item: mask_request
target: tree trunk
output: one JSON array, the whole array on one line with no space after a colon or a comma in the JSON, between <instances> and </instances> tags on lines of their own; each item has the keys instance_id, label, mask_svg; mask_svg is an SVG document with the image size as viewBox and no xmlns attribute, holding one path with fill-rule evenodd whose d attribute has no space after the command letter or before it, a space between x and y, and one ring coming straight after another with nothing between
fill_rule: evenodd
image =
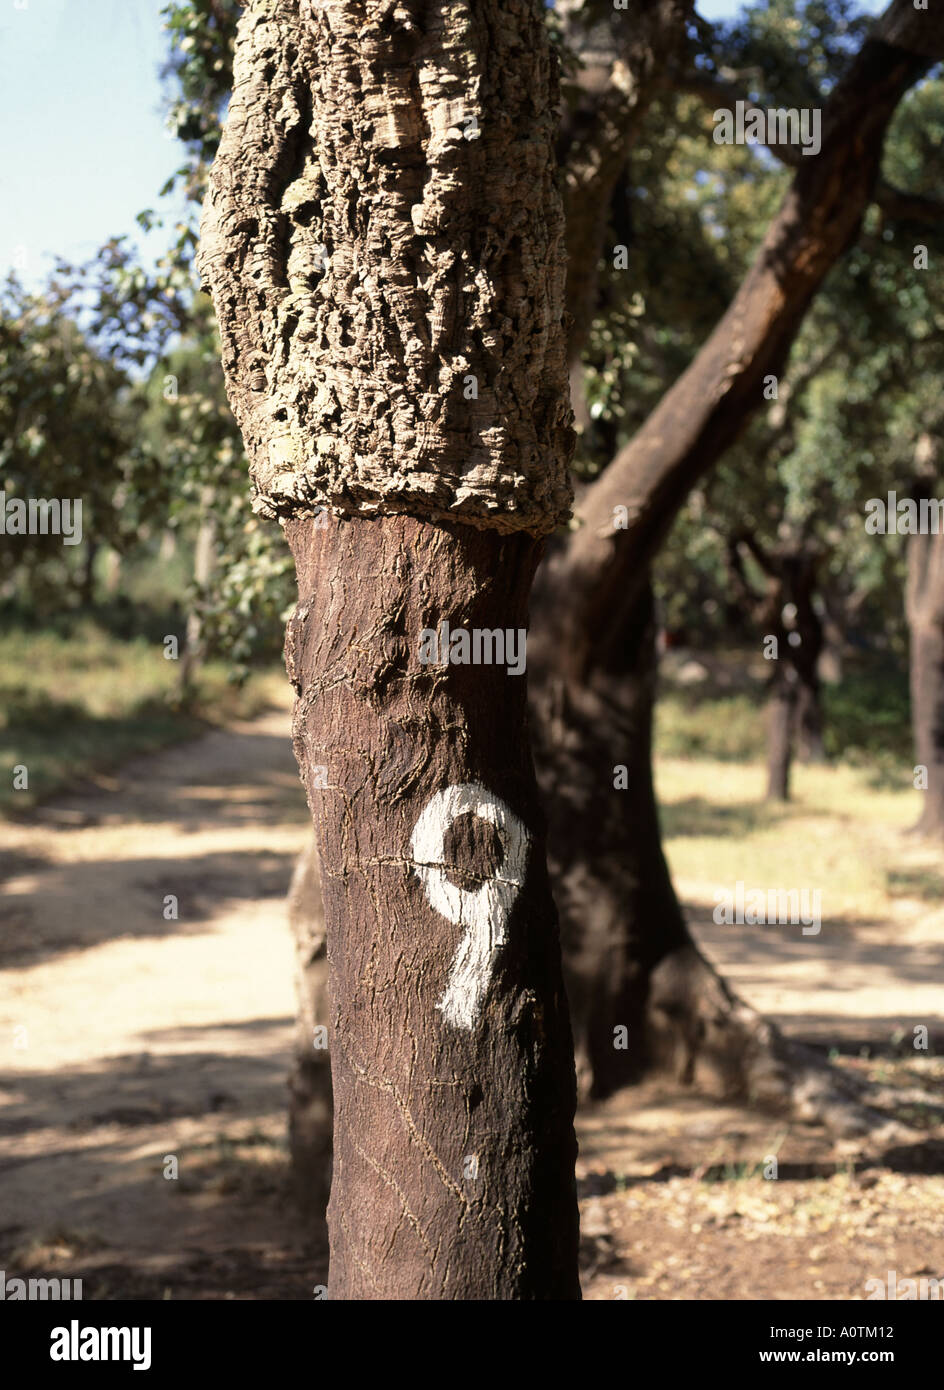
<instances>
[{"instance_id":1,"label":"tree trunk","mask_svg":"<svg viewBox=\"0 0 944 1390\"><path fill-rule=\"evenodd\" d=\"M600 1099L638 1078L642 1069L666 1070L684 1085L694 1083L727 1099L741 1099L804 1123L821 1123L839 1137L868 1134L879 1141L918 1138L863 1101L857 1088L808 1048L784 1038L776 1027L737 997L695 946L672 886L661 848L649 757L655 674L652 610L648 585L643 586L624 645L600 653L590 684L567 682L546 646L547 626L540 621L549 592L540 581L536 589L532 708L540 780L550 814L549 855L561 917L567 983L573 1012L583 1094Z\"/></svg>"},{"instance_id":2,"label":"tree trunk","mask_svg":"<svg viewBox=\"0 0 944 1390\"><path fill-rule=\"evenodd\" d=\"M808 308L829 270L856 238L878 175L885 130L902 97L944 52L944 24L904 0L895 0L833 91L824 109L822 150L815 160L800 161L795 177L733 302L686 372L672 386L640 430L580 500L580 525L549 561L541 578L542 647L547 653L546 678L569 691L607 687L612 653L633 629L652 561L690 490L737 439L762 401L764 376L780 373ZM573 719L572 731L557 731L575 765L593 766L600 751L576 700L559 701L560 719ZM585 865L565 868L570 880L611 881L611 866L596 867L597 854L608 855L616 832L605 831L584 845ZM587 824L600 828L614 812L607 784L598 778L582 803ZM663 931L662 914L629 924L609 911L619 954L624 936L637 939ZM607 921L607 903L634 901L633 870L629 861L624 885L612 885L594 922ZM685 970L685 995L692 998L691 981L702 976L705 1012L710 1014L717 988L711 975ZM638 818L641 805L625 800L615 810ZM614 710L625 697L615 682L608 693ZM604 980L597 988L604 996L620 987ZM581 999L594 989L584 978ZM580 738L589 740L585 756L578 747ZM628 708L618 723L633 719ZM605 969L607 953L597 950Z\"/></svg>"},{"instance_id":3,"label":"tree trunk","mask_svg":"<svg viewBox=\"0 0 944 1390\"><path fill-rule=\"evenodd\" d=\"M816 598L817 575L822 556L818 551L799 549L784 558L781 563L786 580L786 594L796 610L791 634L787 635L787 651L797 677L796 716L797 750L801 759L807 762L824 762L826 758L823 730L823 719L819 665L824 643L824 630Z\"/></svg>"},{"instance_id":4,"label":"tree trunk","mask_svg":"<svg viewBox=\"0 0 944 1390\"><path fill-rule=\"evenodd\" d=\"M767 797L771 800L785 802L790 798L790 772L792 763L798 699L798 685L796 673L785 654L777 661L767 709L767 750L768 770Z\"/></svg>"},{"instance_id":5,"label":"tree trunk","mask_svg":"<svg viewBox=\"0 0 944 1390\"><path fill-rule=\"evenodd\" d=\"M921 833L935 838L944 837L944 627L939 623L920 624L912 623L910 631L910 679L912 712L917 766L926 770L927 781L922 812L916 829Z\"/></svg>"},{"instance_id":6,"label":"tree trunk","mask_svg":"<svg viewBox=\"0 0 944 1390\"><path fill-rule=\"evenodd\" d=\"M297 1016L295 1044L289 1088L289 1139L294 1190L309 1236L320 1245L327 1240L326 1212L330 1191L332 1160L332 1104L327 987L326 935L315 839L311 840L297 862L288 898L288 913L295 948Z\"/></svg>"},{"instance_id":7,"label":"tree trunk","mask_svg":"<svg viewBox=\"0 0 944 1390\"><path fill-rule=\"evenodd\" d=\"M885 131L902 97L944 52L944 22L904 0L894 0L830 95L824 111L822 148L816 159L800 160L794 179L733 302L696 357L633 438L580 500L580 525L548 562L540 578L542 676L549 693L534 692L541 747L559 739L572 766L598 769L604 750L577 692L586 691L585 702L598 705L601 719L618 730L632 726L634 687L610 679L620 662L613 655L638 623L640 596L649 583L650 564L690 491L739 436L763 400L764 376L780 373L809 306L829 270L855 240L876 184ZM613 847L621 837L607 822L615 814L639 818L646 798L612 803L612 783L597 775L585 781L578 797L584 819L599 835L581 834L583 865L568 850L562 859L565 948L570 959L571 908L581 879L592 888L582 896L589 911L598 882L607 886L589 927L577 935L578 999L619 997L622 982L588 980L582 936L594 939L592 954L606 971L612 956L599 939L610 926L616 937L611 954L626 956L626 941L658 940L672 913L645 911L641 922L627 920L638 898L631 855L621 883ZM698 956L681 948L668 954L661 985L688 1038L709 1037L706 1021L717 1015L723 1036L736 1037L737 1002ZM777 1068L772 1030L754 1015L742 1032L742 1071L758 1071L750 1057L759 1038L761 1066ZM586 1075L589 1041L581 1037L583 1085L600 1090ZM658 841L658 827L651 818L646 835ZM629 762L609 750L613 762Z\"/></svg>"},{"instance_id":8,"label":"tree trunk","mask_svg":"<svg viewBox=\"0 0 944 1390\"><path fill-rule=\"evenodd\" d=\"M613 659L599 661L587 681L570 681L556 666L553 652L541 644L546 595L539 585L535 597L535 639L532 645L532 701L535 756L549 823L549 860L562 927L567 982L574 1028L580 1094L600 1098L639 1076L648 1056L645 1021L651 970L669 951L690 942L662 850L652 777L651 735L656 673L655 625L651 589L645 587Z\"/></svg>"},{"instance_id":9,"label":"tree trunk","mask_svg":"<svg viewBox=\"0 0 944 1390\"><path fill-rule=\"evenodd\" d=\"M195 546L193 575L195 595L187 617L184 648L179 670L178 693L182 699L193 689L197 674L205 658L204 623L202 609L206 599L206 592L215 568L216 522L213 514L214 488L207 487L201 491L201 513Z\"/></svg>"},{"instance_id":10,"label":"tree trunk","mask_svg":"<svg viewBox=\"0 0 944 1390\"><path fill-rule=\"evenodd\" d=\"M652 721L657 671L654 612L650 585L644 585L621 643L600 651L588 680L571 680L545 639L553 626L542 622L550 592L542 576L535 590L531 698L536 762L549 822L549 861L561 922L566 978L574 1027L579 1091L584 1098L602 1099L651 1069L666 1070L686 1085L695 1081L727 1097L738 1096L789 1109L790 1090L783 1045L775 1029L735 996L697 949L676 896L663 852L652 775Z\"/></svg>"},{"instance_id":11,"label":"tree trunk","mask_svg":"<svg viewBox=\"0 0 944 1390\"><path fill-rule=\"evenodd\" d=\"M90 540L86 546L83 563L80 591L81 601L84 607L90 608L94 605L96 588L95 581L95 565L100 546L98 542Z\"/></svg>"},{"instance_id":12,"label":"tree trunk","mask_svg":"<svg viewBox=\"0 0 944 1390\"><path fill-rule=\"evenodd\" d=\"M576 1298L572 1047L560 975L557 930L544 864L544 837L524 725L526 685L497 666L423 665L416 636L448 620L452 630L493 628L498 618L522 628L538 546L531 537L504 538L460 526L394 517L333 522L323 529L301 520L287 526L299 576L300 604L287 636L287 664L296 689L295 744L314 816L321 857L332 999L332 1068L335 1102L335 1158L331 1202L331 1298Z\"/></svg>"},{"instance_id":13,"label":"tree trunk","mask_svg":"<svg viewBox=\"0 0 944 1390\"><path fill-rule=\"evenodd\" d=\"M794 548L765 552L753 535L744 541L773 584L763 606L763 634L777 638L777 652L771 681L767 713L768 770L768 800L783 801L789 800L791 766L796 751L805 762L825 762L819 662L823 646L823 626L815 601L816 574L822 557L817 550Z\"/></svg>"},{"instance_id":14,"label":"tree trunk","mask_svg":"<svg viewBox=\"0 0 944 1390\"><path fill-rule=\"evenodd\" d=\"M353 0L314 7L300 0L256 0L239 21L232 101L204 215L200 264L216 298L228 391L251 459L256 510L282 519L295 557L300 600L286 637L286 662L297 693L293 738L315 825L326 926L335 1129L329 1221L331 1299L578 1299L573 1052L526 720L523 637L531 582L545 537L568 515L571 447L564 344L562 217L552 164L556 95L541 4L527 0L510 8L495 1L369 12Z\"/></svg>"},{"instance_id":15,"label":"tree trunk","mask_svg":"<svg viewBox=\"0 0 944 1390\"><path fill-rule=\"evenodd\" d=\"M944 838L944 535L913 535L909 538L907 555L908 569L906 608L910 639L910 686L916 765L927 776L922 813L915 828L917 832L932 838Z\"/></svg>"},{"instance_id":16,"label":"tree trunk","mask_svg":"<svg viewBox=\"0 0 944 1390\"><path fill-rule=\"evenodd\" d=\"M802 674L798 672L797 707L796 713L798 744L798 752L801 760L808 763L823 763L827 762L825 745L821 685L818 673L815 669L811 671L805 668Z\"/></svg>"}]
</instances>

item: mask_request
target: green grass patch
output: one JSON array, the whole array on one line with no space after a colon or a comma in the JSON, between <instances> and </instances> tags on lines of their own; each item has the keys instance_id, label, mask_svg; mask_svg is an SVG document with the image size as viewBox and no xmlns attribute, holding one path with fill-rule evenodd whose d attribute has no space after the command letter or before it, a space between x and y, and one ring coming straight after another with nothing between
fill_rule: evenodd
<instances>
[{"instance_id":1,"label":"green grass patch","mask_svg":"<svg viewBox=\"0 0 944 1390\"><path fill-rule=\"evenodd\" d=\"M69 633L16 627L0 636L0 815L28 808L63 787L116 766L129 758L200 734L209 725L250 717L270 705L285 677L281 670L271 669L255 673L241 685L233 682L226 663L211 661L199 673L193 694L182 704L177 691L179 662L165 659L162 643L142 637L122 641L89 618L82 618ZM28 789L13 788L13 768L21 764L28 769Z\"/></svg>"},{"instance_id":2,"label":"green grass patch","mask_svg":"<svg viewBox=\"0 0 944 1390\"><path fill-rule=\"evenodd\" d=\"M661 691L656 708L655 721L655 746L658 754L665 757L703 757L725 762L748 761L764 757L765 735L762 692L715 696L690 688L682 690L668 686Z\"/></svg>"},{"instance_id":3,"label":"green grass patch","mask_svg":"<svg viewBox=\"0 0 944 1390\"><path fill-rule=\"evenodd\" d=\"M766 686L755 656L745 652L738 663L727 653L710 659L718 666L725 665L732 689L721 688L714 676L692 685L681 684L664 670L660 682L655 721L656 753L667 758L705 758L720 762L764 760L766 749ZM913 749L907 671L888 659L874 657L848 663L841 683L821 687L826 754L832 759L869 770L874 786L896 786L900 780L902 766L910 765Z\"/></svg>"}]
</instances>

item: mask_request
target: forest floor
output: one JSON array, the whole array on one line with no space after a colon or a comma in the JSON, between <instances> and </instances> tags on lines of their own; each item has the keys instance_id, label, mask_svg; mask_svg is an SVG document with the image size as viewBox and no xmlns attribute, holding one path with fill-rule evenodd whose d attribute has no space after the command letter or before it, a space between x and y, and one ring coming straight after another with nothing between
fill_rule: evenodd
<instances>
[{"instance_id":1,"label":"forest floor","mask_svg":"<svg viewBox=\"0 0 944 1390\"><path fill-rule=\"evenodd\" d=\"M135 761L3 824L0 864L0 1270L85 1279L85 1298L309 1298L325 1278L324 1253L303 1243L289 1194L285 1113L293 1015L292 950L283 902L293 864L308 835L307 813L290 746L288 705ZM744 996L794 1035L830 1050L836 1062L898 1091L901 1117L921 1131L922 1141L885 1151L710 1099L665 1081L622 1093L578 1116L585 1294L592 1299L861 1299L869 1278L944 1276L944 1140L929 1094L944 1103L944 908L939 890L944 858L902 834L916 810L914 791L871 788L865 770L800 768L793 805L776 812L763 806L761 766L661 758L659 777L672 868L701 944ZM804 937L798 927L716 927L711 918L716 893L737 881L823 888L823 932ZM918 1025L929 1029L929 1051L911 1046ZM178 918L163 917L168 894L178 898ZM166 1179L175 1156L180 1176Z\"/></svg>"}]
</instances>

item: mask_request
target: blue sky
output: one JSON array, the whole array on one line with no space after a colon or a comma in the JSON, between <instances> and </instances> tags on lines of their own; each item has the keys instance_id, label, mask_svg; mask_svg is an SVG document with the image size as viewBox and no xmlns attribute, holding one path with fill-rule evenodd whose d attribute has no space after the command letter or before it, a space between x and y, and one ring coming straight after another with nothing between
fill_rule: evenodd
<instances>
[{"instance_id":1,"label":"blue sky","mask_svg":"<svg viewBox=\"0 0 944 1390\"><path fill-rule=\"evenodd\" d=\"M133 218L141 209L156 205L159 188L180 161L179 145L164 133L159 69L166 52L159 11L163 0L28 0L22 9L15 0L0 0L0 127L4 136L4 158L0 166L0 276L18 263L28 284L37 281L51 265L50 251L77 260L87 259L109 235L138 231Z\"/></svg>"},{"instance_id":2,"label":"blue sky","mask_svg":"<svg viewBox=\"0 0 944 1390\"><path fill-rule=\"evenodd\" d=\"M0 0L0 127L4 134L4 159L0 165L0 277L15 266L26 283L38 284L52 266L51 252L79 262L89 258L107 237L125 232L144 242L134 219L140 209L158 206L158 191L179 160L177 143L165 135L159 69L167 51L159 12L164 0ZM709 19L730 16L740 7L734 0L700 0L698 11ZM144 245L156 256L166 240L159 230ZM866 9L882 9L882 0L864 0Z\"/></svg>"}]
</instances>

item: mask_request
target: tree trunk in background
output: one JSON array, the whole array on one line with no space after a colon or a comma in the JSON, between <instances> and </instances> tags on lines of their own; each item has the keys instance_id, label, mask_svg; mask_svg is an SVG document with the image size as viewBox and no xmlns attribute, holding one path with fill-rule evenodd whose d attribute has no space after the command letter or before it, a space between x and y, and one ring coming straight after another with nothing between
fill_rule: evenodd
<instances>
[{"instance_id":1,"label":"tree trunk in background","mask_svg":"<svg viewBox=\"0 0 944 1390\"><path fill-rule=\"evenodd\" d=\"M94 605L95 597L95 564L100 547L99 543L91 540L86 545L84 556L80 591L82 603L85 607L90 608Z\"/></svg>"},{"instance_id":2,"label":"tree trunk in background","mask_svg":"<svg viewBox=\"0 0 944 1390\"><path fill-rule=\"evenodd\" d=\"M201 494L201 516L195 545L193 581L196 594L187 618L184 648L179 670L178 693L182 698L192 689L197 674L205 658L204 628L202 607L215 567L216 524L212 509L215 495L214 488L204 488Z\"/></svg>"},{"instance_id":3,"label":"tree trunk in background","mask_svg":"<svg viewBox=\"0 0 944 1390\"><path fill-rule=\"evenodd\" d=\"M798 703L798 685L796 671L785 655L777 659L766 712L767 732L767 798L776 801L788 801L790 792L790 773L792 764Z\"/></svg>"},{"instance_id":4,"label":"tree trunk in background","mask_svg":"<svg viewBox=\"0 0 944 1390\"><path fill-rule=\"evenodd\" d=\"M786 594L796 610L792 630L794 641L787 635L787 651L797 676L796 725L798 755L805 762L824 762L826 758L823 728L822 693L819 665L824 643L823 623L817 606L816 591L818 569L822 558L819 553L802 550L784 557L783 567L786 578Z\"/></svg>"},{"instance_id":5,"label":"tree trunk in background","mask_svg":"<svg viewBox=\"0 0 944 1390\"><path fill-rule=\"evenodd\" d=\"M535 757L549 823L549 858L565 950L566 975L574 1028L579 1090L583 1095L602 1096L638 1077L648 1055L645 1024L650 971L666 953L690 942L663 855L652 779L651 736L656 674L655 625L651 589L644 588L621 644L598 660L588 681L571 681L555 666L554 653L542 645L545 594L536 588L530 662Z\"/></svg>"},{"instance_id":6,"label":"tree trunk in background","mask_svg":"<svg viewBox=\"0 0 944 1390\"><path fill-rule=\"evenodd\" d=\"M585 701L611 705L605 718L616 730L633 725L634 711L628 706L615 718L624 691L609 675L620 668L620 643L629 651L652 561L691 489L737 439L762 401L764 376L780 373L808 308L828 272L856 238L879 171L885 131L902 97L944 51L944 21L897 0L874 27L824 107L822 151L816 158L800 162L795 177L733 302L688 369L674 384L635 436L584 494L578 511L583 524L550 556L539 579L536 633L542 652L540 680L548 683L548 696L535 685L533 706L537 746L545 750L558 738L572 765L599 768L604 744L573 692L586 691ZM641 921L628 921L628 912L641 903L630 856L622 884L612 882L619 832L603 828L613 814L640 818L647 798L613 803L612 773L585 778L579 796L584 818L600 834L582 837L583 866L568 851L562 860L565 956L576 967L578 1000L619 998L622 982L589 983L587 945L604 972L613 958L631 959L647 936L657 944L645 954L655 956L667 921L673 933L671 907L647 910ZM763 1073L762 1087L778 1069L771 1029L737 1001L694 951L666 955L662 981L679 1048L707 1050L706 1018L717 1018L721 1039L741 1040L736 1069L742 1075ZM589 931L581 931L570 916L576 882L607 885ZM611 1084L586 1077L589 1045L586 1028L581 1039L583 1085L598 1095ZM617 936L611 953L600 945L608 923ZM646 836L658 842L658 826L653 815ZM632 967L627 989L638 988L639 970ZM627 701L634 698L636 683L627 683ZM620 917L613 910L618 901L628 905ZM612 752L612 764L628 761ZM599 1060L608 1074L611 1059Z\"/></svg>"},{"instance_id":7,"label":"tree trunk in background","mask_svg":"<svg viewBox=\"0 0 944 1390\"><path fill-rule=\"evenodd\" d=\"M824 736L824 720L822 704L822 688L818 673L815 669L808 680L799 679L796 722L798 741L798 753L801 761L811 763L824 763L826 759Z\"/></svg>"},{"instance_id":8,"label":"tree trunk in background","mask_svg":"<svg viewBox=\"0 0 944 1390\"><path fill-rule=\"evenodd\" d=\"M789 799L791 766L796 752L804 761L820 762L825 760L819 662L824 640L823 624L816 605L817 572L822 558L821 552L799 546L766 552L754 536L745 536L743 541L772 583L769 592L757 606L765 644L772 636L778 645L769 690L767 717L768 800L785 801Z\"/></svg>"},{"instance_id":9,"label":"tree trunk in background","mask_svg":"<svg viewBox=\"0 0 944 1390\"><path fill-rule=\"evenodd\" d=\"M295 1042L289 1088L289 1136L293 1181L296 1199L310 1237L320 1243L327 1240L326 1212L330 1193L332 1158L332 1102L330 1052L326 1044L329 1036L330 1013L327 995L326 933L315 840L311 840L297 862L288 897L288 913L295 948L297 1017Z\"/></svg>"},{"instance_id":10,"label":"tree trunk in background","mask_svg":"<svg viewBox=\"0 0 944 1390\"><path fill-rule=\"evenodd\" d=\"M528 595L544 539L568 514L571 446L563 324L563 227L551 156L557 118L543 7L535 0L367 12L352 0L314 7L299 0L256 0L240 19L231 104L204 214L200 265L216 299L228 392L251 459L256 509L283 519L296 562L300 599L286 636L286 663L297 693L293 739L315 826L326 924L335 1130L329 1221L331 1299L578 1299L573 1049L528 731L525 680L496 648L526 627ZM489 655L472 660L452 641L444 663L430 660L429 636L485 634Z\"/></svg>"},{"instance_id":11,"label":"tree trunk in background","mask_svg":"<svg viewBox=\"0 0 944 1390\"><path fill-rule=\"evenodd\" d=\"M785 1082L780 1057L772 1055L775 1030L734 995L696 948L675 893L663 853L652 776L652 724L657 668L652 588L645 584L622 641L598 653L589 680L571 680L545 639L552 626L543 622L548 593L539 580L534 597L531 700L537 767L549 821L549 861L561 923L581 1096L599 1099L636 1080L648 1067L661 1067L690 1084L698 1065L700 1079L725 1095L748 1095L758 1101L783 1101Z\"/></svg>"},{"instance_id":12,"label":"tree trunk in background","mask_svg":"<svg viewBox=\"0 0 944 1390\"><path fill-rule=\"evenodd\" d=\"M944 534L909 536L907 556L908 570L906 610L910 637L910 682L916 765L927 770L927 782L922 813L915 828L919 833L935 838L944 837Z\"/></svg>"},{"instance_id":13,"label":"tree trunk in background","mask_svg":"<svg viewBox=\"0 0 944 1390\"><path fill-rule=\"evenodd\" d=\"M916 765L927 770L927 787L924 793L924 806L917 826L918 832L934 837L944 837L944 627L939 623L914 623L910 626L910 683L915 746Z\"/></svg>"},{"instance_id":14,"label":"tree trunk in background","mask_svg":"<svg viewBox=\"0 0 944 1390\"><path fill-rule=\"evenodd\" d=\"M619 663L611 654L633 629L651 563L691 489L735 441L763 401L764 376L780 374L808 308L825 277L856 238L878 176L885 131L902 97L944 52L944 20L897 0L875 26L824 106L822 150L815 159L800 160L794 179L733 302L686 372L674 384L639 431L582 498L579 513L583 523L549 560L539 580L546 676L558 689L598 691ZM624 886L612 885L610 863L596 867L597 849L609 858L617 832L586 838L584 868L564 864L570 882L610 883L592 930L597 936L608 919L617 935L615 954L627 951L626 942L661 937L666 914L649 914L639 923L616 917L606 904L638 901L629 860ZM679 1044L697 1036L716 1005L722 1033L734 1015L716 976L694 969L680 971L671 987ZM558 702L558 720L573 718L572 741L557 727L574 765L598 766L600 743L573 699ZM612 803L612 778L595 777L581 799L587 825L602 827L613 813L638 818L645 801ZM758 1031L748 1023L743 1067L754 1070L751 1053ZM535 721L539 724L553 704L535 690ZM583 975L582 997L590 994L579 935L574 949ZM604 997L619 993L619 986L602 980L596 992ZM618 684L610 687L614 706L624 698ZM548 747L551 732L538 730L539 745ZM566 954L570 957L568 916L564 924ZM626 709L617 724L632 722L632 710ZM582 736L589 740L585 756L576 745ZM604 969L610 956L596 950Z\"/></svg>"}]
</instances>

